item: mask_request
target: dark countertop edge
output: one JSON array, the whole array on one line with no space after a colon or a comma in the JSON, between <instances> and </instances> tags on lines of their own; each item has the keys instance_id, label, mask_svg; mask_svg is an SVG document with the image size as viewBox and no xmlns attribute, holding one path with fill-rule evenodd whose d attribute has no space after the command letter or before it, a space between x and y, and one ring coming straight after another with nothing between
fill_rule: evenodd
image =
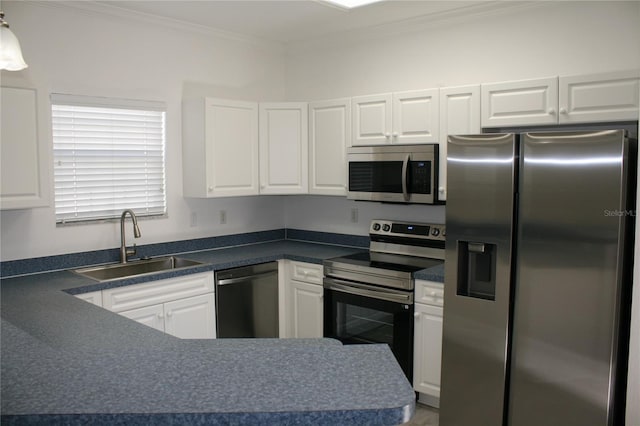
<instances>
[{"instance_id":1,"label":"dark countertop edge","mask_svg":"<svg viewBox=\"0 0 640 426\"><path fill-rule=\"evenodd\" d=\"M99 281L83 277L87 284L74 287L63 290L68 293L74 295L120 287L199 273L203 272L214 271L275 261L283 259L321 265L325 257L316 257L309 255L291 254L285 249L279 249L265 256L248 257L236 260L228 260L219 262L207 263L200 265L159 272L140 275L128 278ZM363 249L346 246L340 246L318 243L281 240L283 241L250 244L243 247L249 248L256 245L267 245L273 243L294 243L312 244L321 247L335 248L337 250L351 250L355 252ZM174 255L186 259L193 259L193 254L201 255L211 252L212 255L224 252L224 248ZM70 274L74 272L67 270ZM233 246L227 249L234 249ZM40 274L47 274L47 271ZM15 277L6 277L10 279Z\"/></svg>"},{"instance_id":2,"label":"dark countertop edge","mask_svg":"<svg viewBox=\"0 0 640 426\"><path fill-rule=\"evenodd\" d=\"M279 229L201 238L142 245L137 247L139 257L158 257L214 250L222 250L230 248L270 242L287 241L295 241L351 248L363 250L368 248L370 237L354 235L283 228ZM119 257L119 248L114 248L98 250L5 261L0 261L0 278L9 278L18 276L29 275L117 262Z\"/></svg>"},{"instance_id":3,"label":"dark countertop edge","mask_svg":"<svg viewBox=\"0 0 640 426\"><path fill-rule=\"evenodd\" d=\"M259 425L275 422L280 425L312 424L317 425L389 425L405 423L412 418L415 412L415 402L406 406L376 409L321 411L246 412L242 413L223 412L219 413L102 413L6 415L0 416L3 425L23 425L36 424L59 425L80 424L105 425L122 425L175 424L204 425L226 424Z\"/></svg>"},{"instance_id":4,"label":"dark countertop edge","mask_svg":"<svg viewBox=\"0 0 640 426\"><path fill-rule=\"evenodd\" d=\"M444 283L444 262L440 265L418 271L413 274L414 279L419 280L423 280L435 282Z\"/></svg>"}]
</instances>

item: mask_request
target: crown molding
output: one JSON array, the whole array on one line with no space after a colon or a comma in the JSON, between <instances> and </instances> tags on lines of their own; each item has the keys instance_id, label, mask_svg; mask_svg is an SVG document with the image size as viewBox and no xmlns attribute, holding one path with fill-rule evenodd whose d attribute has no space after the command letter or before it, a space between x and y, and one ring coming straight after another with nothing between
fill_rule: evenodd
<instances>
[{"instance_id":1,"label":"crown molding","mask_svg":"<svg viewBox=\"0 0 640 426\"><path fill-rule=\"evenodd\" d=\"M431 28L436 28L448 25L459 24L467 21L480 19L484 17L495 16L512 13L518 10L544 6L549 2L539 1L499 1L484 2L441 12L422 15L399 21L348 31L333 34L329 36L320 36L310 39L286 43L286 53L293 55L309 51L343 47L349 44L355 44L410 33L419 32Z\"/></svg>"},{"instance_id":2,"label":"crown molding","mask_svg":"<svg viewBox=\"0 0 640 426\"><path fill-rule=\"evenodd\" d=\"M179 31L188 32L214 38L219 38L235 42L251 45L269 50L284 51L285 46L282 42L271 41L234 32L210 27L203 25L192 23L177 19L164 17L147 13L132 10L112 5L97 2L93 0L78 1L76 0L68 0L46 1L36 1L24 2L26 3L43 7L73 9L80 13L93 16L105 16L114 17L130 21L136 23L143 23L160 26L173 29Z\"/></svg>"}]
</instances>

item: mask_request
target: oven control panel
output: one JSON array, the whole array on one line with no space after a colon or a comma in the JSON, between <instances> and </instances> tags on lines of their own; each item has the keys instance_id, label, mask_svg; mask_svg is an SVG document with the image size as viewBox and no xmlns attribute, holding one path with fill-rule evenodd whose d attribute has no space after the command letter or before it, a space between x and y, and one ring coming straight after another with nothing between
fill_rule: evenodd
<instances>
[{"instance_id":1,"label":"oven control panel","mask_svg":"<svg viewBox=\"0 0 640 426\"><path fill-rule=\"evenodd\" d=\"M418 223L402 222L379 219L376 219L371 222L370 229L370 235L381 236L403 237L423 239L439 241L445 241L446 237L446 229L444 224L436 224Z\"/></svg>"}]
</instances>

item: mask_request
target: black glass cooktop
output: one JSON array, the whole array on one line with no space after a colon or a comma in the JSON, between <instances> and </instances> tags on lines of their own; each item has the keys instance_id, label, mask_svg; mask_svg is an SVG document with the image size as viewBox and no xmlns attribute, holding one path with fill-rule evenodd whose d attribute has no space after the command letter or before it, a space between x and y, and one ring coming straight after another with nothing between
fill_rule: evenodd
<instances>
[{"instance_id":1,"label":"black glass cooktop","mask_svg":"<svg viewBox=\"0 0 640 426\"><path fill-rule=\"evenodd\" d=\"M412 273L441 264L445 261L438 259L417 257L413 256L398 255L374 252L359 252L354 254L331 259L332 262L337 262L365 267L377 268L402 272Z\"/></svg>"}]
</instances>

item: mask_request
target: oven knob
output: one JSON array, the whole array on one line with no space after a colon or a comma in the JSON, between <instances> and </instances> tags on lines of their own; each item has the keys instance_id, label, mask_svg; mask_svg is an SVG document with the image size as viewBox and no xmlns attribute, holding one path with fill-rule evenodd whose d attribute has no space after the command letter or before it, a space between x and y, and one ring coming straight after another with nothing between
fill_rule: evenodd
<instances>
[{"instance_id":1,"label":"oven knob","mask_svg":"<svg viewBox=\"0 0 640 426\"><path fill-rule=\"evenodd\" d=\"M431 232L432 235L434 236L438 236L440 234L440 230L437 228L433 228Z\"/></svg>"},{"instance_id":2,"label":"oven knob","mask_svg":"<svg viewBox=\"0 0 640 426\"><path fill-rule=\"evenodd\" d=\"M389 224L384 224L383 227L383 231L387 232L390 231L391 227Z\"/></svg>"},{"instance_id":3,"label":"oven knob","mask_svg":"<svg viewBox=\"0 0 640 426\"><path fill-rule=\"evenodd\" d=\"M374 223L372 228L373 228L374 231L379 231L381 226L380 225L379 223Z\"/></svg>"}]
</instances>

